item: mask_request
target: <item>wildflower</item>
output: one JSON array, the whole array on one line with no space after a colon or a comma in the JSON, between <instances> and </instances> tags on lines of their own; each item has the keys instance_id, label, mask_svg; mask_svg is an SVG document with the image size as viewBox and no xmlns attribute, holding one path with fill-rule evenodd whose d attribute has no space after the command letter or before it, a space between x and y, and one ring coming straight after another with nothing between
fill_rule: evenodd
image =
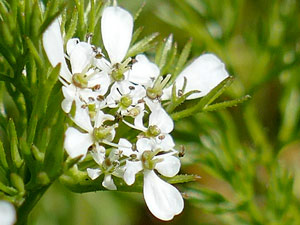
<instances>
[{"instance_id":1,"label":"wildflower","mask_svg":"<svg viewBox=\"0 0 300 225\"><path fill-rule=\"evenodd\" d=\"M222 81L229 76L225 68L225 66L215 55L211 54L204 54L199 57L195 60L181 72L178 76L175 81L176 85L176 93L181 90L184 85L184 81L186 77L186 86L182 94L183 94L196 90L200 93L194 93L187 97L187 99L193 99L205 96ZM171 99L172 87L171 85L169 88L165 89L162 98L164 100Z\"/></svg>"},{"instance_id":2,"label":"wildflower","mask_svg":"<svg viewBox=\"0 0 300 225\"><path fill-rule=\"evenodd\" d=\"M146 88L151 87L154 83L154 82L159 75L160 71L157 65L149 61L147 57L142 54L140 54L135 57L136 62L133 64L131 69L127 72L126 76L128 76L128 80L136 84L142 85Z\"/></svg>"},{"instance_id":3,"label":"wildflower","mask_svg":"<svg viewBox=\"0 0 300 225\"><path fill-rule=\"evenodd\" d=\"M73 158L83 155L85 157L90 146L99 143L110 144L113 139L114 139L115 133L116 124L109 126L104 124L105 121L112 121L115 119L113 115L105 114L99 109L95 117L95 121L93 127L90 119L88 109L78 108L75 115L74 121L79 127L85 131L84 133L80 132L76 128L70 127L67 130L65 134L65 139L64 146L68 154Z\"/></svg>"},{"instance_id":4,"label":"wildflower","mask_svg":"<svg viewBox=\"0 0 300 225\"><path fill-rule=\"evenodd\" d=\"M119 164L118 157L116 149L113 149L110 153L108 157L105 157L105 148L102 146L97 145L96 149L91 152L92 155L94 160L98 164L99 168L88 168L87 171L89 177L93 180L97 178L102 174L104 174L104 179L102 183L102 186L110 190L117 190L117 188L112 178L112 175L119 177L123 177L123 171L119 168L118 167Z\"/></svg>"},{"instance_id":5,"label":"wildflower","mask_svg":"<svg viewBox=\"0 0 300 225\"><path fill-rule=\"evenodd\" d=\"M133 19L131 14L125 10L117 6L113 6L111 7L106 7L103 12L101 20L101 28L103 43L106 50L109 56L110 62L103 58L95 60L95 64L97 67L111 75L111 81L120 81L124 80L124 73L129 69L128 65L131 60L130 58L123 62L129 48L132 36L133 26Z\"/></svg>"},{"instance_id":6,"label":"wildflower","mask_svg":"<svg viewBox=\"0 0 300 225\"><path fill-rule=\"evenodd\" d=\"M96 99L98 95L103 95L107 92L110 82L108 75L104 72L101 72L94 68L91 68L94 60L95 54L91 45L85 42L81 42L76 38L70 39L67 43L67 52L71 67L71 72L68 68L65 57L63 46L63 41L58 18L52 22L43 35L43 43L45 51L52 66L56 66L59 62L61 64L60 75L60 80L64 85L62 89L65 97L64 101L62 103L62 107L65 112L69 113L73 102L80 103L79 99L83 99L85 103L91 98Z\"/></svg>"},{"instance_id":7,"label":"wildflower","mask_svg":"<svg viewBox=\"0 0 300 225\"><path fill-rule=\"evenodd\" d=\"M137 151L131 151L132 145L125 139L120 139L119 145L123 147L118 148L123 152L123 154L129 157L124 168L124 180L128 185L132 185L135 181L135 176L138 172L143 171L144 177L143 193L146 204L153 215L162 220L171 220L174 216L179 214L183 209L184 203L180 192L174 187L160 178L158 176L154 171L155 170L164 176L169 177L173 177L179 172L180 166L180 160L174 156L174 152L168 150L170 149L161 149L161 146L157 146L156 141L146 138L141 138L136 143Z\"/></svg>"},{"instance_id":8,"label":"wildflower","mask_svg":"<svg viewBox=\"0 0 300 225\"><path fill-rule=\"evenodd\" d=\"M10 203L6 201L0 200L0 224L3 225L11 225L15 224L16 220L16 212L14 206Z\"/></svg>"}]
</instances>

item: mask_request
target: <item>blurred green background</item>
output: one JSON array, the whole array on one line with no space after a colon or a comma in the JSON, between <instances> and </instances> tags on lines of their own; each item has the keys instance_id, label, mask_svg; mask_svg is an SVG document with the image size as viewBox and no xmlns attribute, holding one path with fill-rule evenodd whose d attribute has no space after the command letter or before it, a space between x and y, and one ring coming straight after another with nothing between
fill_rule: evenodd
<instances>
[{"instance_id":1,"label":"blurred green background","mask_svg":"<svg viewBox=\"0 0 300 225\"><path fill-rule=\"evenodd\" d=\"M144 26L144 35L159 31L161 40L172 32L180 50L191 37L193 41L191 60L203 53L208 52L214 53L223 60L230 74L235 77L234 83L220 100L236 98L249 94L252 98L247 102L231 109L197 115L177 122L174 137L178 145L183 144L186 149L181 172L197 174L202 177L197 183L178 185L186 198L184 212L170 222L161 222L150 214L145 205L142 194L111 192L102 192L83 194L73 194L57 182L47 192L35 208L30 218L31 224L56 225L124 225L169 224L233 225L237 224L300 225L300 120L300 1L295 0L149 0L120 0L119 4L135 14L144 2L146 3L142 12L135 23L135 28Z\"/></svg>"}]
</instances>

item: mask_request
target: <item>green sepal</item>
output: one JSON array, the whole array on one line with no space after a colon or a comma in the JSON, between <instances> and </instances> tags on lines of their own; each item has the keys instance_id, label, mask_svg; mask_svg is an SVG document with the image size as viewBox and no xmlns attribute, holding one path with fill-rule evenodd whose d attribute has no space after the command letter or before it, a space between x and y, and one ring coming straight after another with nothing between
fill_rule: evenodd
<instances>
[{"instance_id":1,"label":"green sepal","mask_svg":"<svg viewBox=\"0 0 300 225\"><path fill-rule=\"evenodd\" d=\"M181 183L194 182L200 179L201 177L198 175L182 174L178 175L177 175L171 178L162 176L162 178L166 181L171 184L176 184Z\"/></svg>"},{"instance_id":2,"label":"green sepal","mask_svg":"<svg viewBox=\"0 0 300 225\"><path fill-rule=\"evenodd\" d=\"M88 176L86 172L80 171L74 165L74 167L61 176L59 180L64 185L70 190L73 192L80 193L99 191L109 191L109 190L103 187L102 184L104 178L103 174L98 177L97 179L93 180L91 180ZM123 179L112 176L115 184L117 188L117 191L133 192L137 192L141 193L143 189L143 178L141 174L136 175L136 180L133 185L129 186L125 183Z\"/></svg>"},{"instance_id":3,"label":"green sepal","mask_svg":"<svg viewBox=\"0 0 300 225\"><path fill-rule=\"evenodd\" d=\"M143 52L144 52L148 50L154 46L153 40L160 34L158 33L154 33L148 36L147 36L132 46L130 48L125 58L131 57Z\"/></svg>"}]
</instances>

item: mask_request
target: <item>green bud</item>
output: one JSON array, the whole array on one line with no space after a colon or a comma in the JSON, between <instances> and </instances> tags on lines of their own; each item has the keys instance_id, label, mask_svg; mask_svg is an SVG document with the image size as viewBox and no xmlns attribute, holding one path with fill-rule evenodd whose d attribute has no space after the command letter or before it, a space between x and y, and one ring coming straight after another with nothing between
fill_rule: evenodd
<instances>
[{"instance_id":1,"label":"green bud","mask_svg":"<svg viewBox=\"0 0 300 225\"><path fill-rule=\"evenodd\" d=\"M159 128L155 125L151 125L146 132L146 136L149 137L154 137L158 136L161 132Z\"/></svg>"},{"instance_id":2,"label":"green bud","mask_svg":"<svg viewBox=\"0 0 300 225\"><path fill-rule=\"evenodd\" d=\"M133 117L134 118L140 114L140 109L137 107L130 109L129 112L129 116Z\"/></svg>"},{"instance_id":3,"label":"green bud","mask_svg":"<svg viewBox=\"0 0 300 225\"><path fill-rule=\"evenodd\" d=\"M127 108L132 104L132 100L130 96L122 96L120 100L120 106L124 108Z\"/></svg>"},{"instance_id":4,"label":"green bud","mask_svg":"<svg viewBox=\"0 0 300 225\"><path fill-rule=\"evenodd\" d=\"M85 74L79 73L75 73L72 77L72 81L75 86L81 88L87 88L88 82L87 75Z\"/></svg>"},{"instance_id":5,"label":"green bud","mask_svg":"<svg viewBox=\"0 0 300 225\"><path fill-rule=\"evenodd\" d=\"M112 77L114 81L120 81L124 80L124 76L122 71L120 70L113 70L111 74Z\"/></svg>"},{"instance_id":6,"label":"green bud","mask_svg":"<svg viewBox=\"0 0 300 225\"><path fill-rule=\"evenodd\" d=\"M111 127L107 127L101 126L99 127L94 129L93 133L94 137L94 138L96 141L100 141L107 138L110 134L112 128Z\"/></svg>"},{"instance_id":7,"label":"green bud","mask_svg":"<svg viewBox=\"0 0 300 225\"><path fill-rule=\"evenodd\" d=\"M90 118L94 118L96 114L96 105L94 104L90 104L88 105L89 113Z\"/></svg>"},{"instance_id":8,"label":"green bud","mask_svg":"<svg viewBox=\"0 0 300 225\"><path fill-rule=\"evenodd\" d=\"M142 155L142 161L144 169L153 170L155 166L156 162L152 160L154 155L153 156L153 152L151 151L145 151Z\"/></svg>"},{"instance_id":9,"label":"green bud","mask_svg":"<svg viewBox=\"0 0 300 225\"><path fill-rule=\"evenodd\" d=\"M148 95L146 96L153 100L156 99L162 95L162 90L158 90L154 88L147 88L146 94Z\"/></svg>"}]
</instances>

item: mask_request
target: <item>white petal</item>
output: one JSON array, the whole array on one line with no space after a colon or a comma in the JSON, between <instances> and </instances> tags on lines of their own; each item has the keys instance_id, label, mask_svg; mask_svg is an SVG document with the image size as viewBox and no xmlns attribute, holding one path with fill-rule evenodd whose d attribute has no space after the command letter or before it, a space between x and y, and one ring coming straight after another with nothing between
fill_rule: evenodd
<instances>
[{"instance_id":1,"label":"white petal","mask_svg":"<svg viewBox=\"0 0 300 225\"><path fill-rule=\"evenodd\" d=\"M140 152L138 153L143 153L145 151L151 151L153 147L153 143L150 139L146 138L140 138L142 139L138 139L137 144L136 142L137 150Z\"/></svg>"},{"instance_id":2,"label":"white petal","mask_svg":"<svg viewBox=\"0 0 300 225\"><path fill-rule=\"evenodd\" d=\"M64 112L69 113L71 109L72 104L76 97L76 89L73 84L67 86L63 86L62 88L62 91L65 98L62 102L61 105Z\"/></svg>"},{"instance_id":3,"label":"white petal","mask_svg":"<svg viewBox=\"0 0 300 225\"><path fill-rule=\"evenodd\" d=\"M106 174L102 183L103 187L104 187L110 190L117 190L117 187L116 187L112 178L111 174Z\"/></svg>"},{"instance_id":4,"label":"white petal","mask_svg":"<svg viewBox=\"0 0 300 225\"><path fill-rule=\"evenodd\" d=\"M58 19L55 19L52 23L46 30L43 35L43 44L45 51L52 66L54 67L59 63L61 63L60 76L70 83L71 83L72 79L72 76L67 66L65 59L63 45L63 41L60 29L60 25Z\"/></svg>"},{"instance_id":5,"label":"white petal","mask_svg":"<svg viewBox=\"0 0 300 225\"><path fill-rule=\"evenodd\" d=\"M76 129L72 127L69 127L66 132L65 135L64 147L71 158L75 158L81 155L83 155L85 156L87 152L89 147L93 144L93 141L91 135L87 133L82 133L80 132Z\"/></svg>"},{"instance_id":6,"label":"white petal","mask_svg":"<svg viewBox=\"0 0 300 225\"><path fill-rule=\"evenodd\" d=\"M87 168L87 173L89 177L93 180L97 179L101 174L103 172L99 169L95 169Z\"/></svg>"},{"instance_id":7,"label":"white petal","mask_svg":"<svg viewBox=\"0 0 300 225\"><path fill-rule=\"evenodd\" d=\"M105 121L110 120L108 121L113 121L115 119L114 116L113 116L109 114L105 114L100 110L99 109L96 115L95 122L95 127L100 127L103 123Z\"/></svg>"},{"instance_id":8,"label":"white petal","mask_svg":"<svg viewBox=\"0 0 300 225\"><path fill-rule=\"evenodd\" d=\"M186 77L187 81L185 92L186 93L193 90L197 90L201 92L190 95L187 99L193 99L201 97L206 95L222 81L229 76L228 72L226 70L224 65L219 58L212 54L204 54L199 57L182 71L175 81L176 85L177 91L182 88L184 81L184 77ZM163 99L166 99L168 94L170 98L171 90L171 86L164 94Z\"/></svg>"},{"instance_id":9,"label":"white petal","mask_svg":"<svg viewBox=\"0 0 300 225\"><path fill-rule=\"evenodd\" d=\"M146 131L148 129L144 126L143 122L143 118L145 113L143 109L141 109L140 113L135 117L134 121L134 125L136 128L137 129L142 131Z\"/></svg>"},{"instance_id":10,"label":"white petal","mask_svg":"<svg viewBox=\"0 0 300 225\"><path fill-rule=\"evenodd\" d=\"M119 7L106 7L103 12L101 22L101 28L103 43L112 63L113 64L117 63L121 63L126 55L131 41L133 28L133 19L130 13L123 9Z\"/></svg>"},{"instance_id":11,"label":"white petal","mask_svg":"<svg viewBox=\"0 0 300 225\"><path fill-rule=\"evenodd\" d=\"M149 125L155 125L160 129L162 133L170 133L174 128L174 123L172 119L163 108L162 108L152 111L152 112L149 117Z\"/></svg>"},{"instance_id":12,"label":"white petal","mask_svg":"<svg viewBox=\"0 0 300 225\"><path fill-rule=\"evenodd\" d=\"M142 171L143 167L141 161L134 162L130 161L126 161L125 171L124 176L124 182L125 180L126 184L131 185L135 182L135 176L138 172Z\"/></svg>"},{"instance_id":13,"label":"white petal","mask_svg":"<svg viewBox=\"0 0 300 225\"><path fill-rule=\"evenodd\" d=\"M73 38L69 40L68 41L66 46L67 50L67 53L70 57L71 53L77 44L81 42L80 41L78 38Z\"/></svg>"},{"instance_id":14,"label":"white petal","mask_svg":"<svg viewBox=\"0 0 300 225\"><path fill-rule=\"evenodd\" d=\"M70 55L70 60L72 71L73 74L78 73L86 73L88 69L92 63L92 60L94 56L94 53L92 49L90 44L84 42L80 42L74 47Z\"/></svg>"},{"instance_id":15,"label":"white petal","mask_svg":"<svg viewBox=\"0 0 300 225\"><path fill-rule=\"evenodd\" d=\"M137 62L133 64L132 68L128 73L128 80L134 83L142 85L148 87L152 86L153 83L160 73L160 71L157 65L149 61L145 55L139 54L141 55L137 55L135 59L137 60Z\"/></svg>"},{"instance_id":16,"label":"white petal","mask_svg":"<svg viewBox=\"0 0 300 225\"><path fill-rule=\"evenodd\" d=\"M95 91L98 95L105 95L109 87L110 83L110 79L109 75L105 72L102 72L95 74L93 77L88 80L88 87L92 88L99 84L100 85L100 89Z\"/></svg>"},{"instance_id":17,"label":"white petal","mask_svg":"<svg viewBox=\"0 0 300 225\"><path fill-rule=\"evenodd\" d=\"M106 152L104 147L103 146L99 146L96 142L96 149L91 152L91 154L93 158L98 165L102 165L103 162L105 158L105 152Z\"/></svg>"},{"instance_id":18,"label":"white petal","mask_svg":"<svg viewBox=\"0 0 300 225\"><path fill-rule=\"evenodd\" d=\"M13 225L16 221L16 212L14 206L10 203L6 201L2 200L0 200L0 224L3 225Z\"/></svg>"},{"instance_id":19,"label":"white petal","mask_svg":"<svg viewBox=\"0 0 300 225\"><path fill-rule=\"evenodd\" d=\"M155 138L158 148L159 148L165 151L167 151L172 150L175 146L175 144L171 135L167 134L163 134L163 139L159 136Z\"/></svg>"},{"instance_id":20,"label":"white petal","mask_svg":"<svg viewBox=\"0 0 300 225\"><path fill-rule=\"evenodd\" d=\"M132 144L127 140L123 138L120 138L118 143L119 147L119 150L122 151L122 154L129 157L132 154L134 154L134 151L132 149Z\"/></svg>"},{"instance_id":21,"label":"white petal","mask_svg":"<svg viewBox=\"0 0 300 225\"><path fill-rule=\"evenodd\" d=\"M88 132L92 132L93 130L93 129L90 118L87 106L86 108L82 108L82 102L78 101L76 101L76 107L75 118L74 116L73 120L76 124L77 125L81 128Z\"/></svg>"},{"instance_id":22,"label":"white petal","mask_svg":"<svg viewBox=\"0 0 300 225\"><path fill-rule=\"evenodd\" d=\"M144 195L145 201L149 209L153 215L162 220L167 221L172 219L176 215L182 212L184 205L183 199L179 191L174 187L168 183L162 180L155 174L153 170L149 171L144 171Z\"/></svg>"},{"instance_id":23,"label":"white petal","mask_svg":"<svg viewBox=\"0 0 300 225\"><path fill-rule=\"evenodd\" d=\"M104 58L100 58L102 59L95 59L94 61L94 65L102 71L103 71L109 74L110 72L111 74L111 63Z\"/></svg>"},{"instance_id":24,"label":"white petal","mask_svg":"<svg viewBox=\"0 0 300 225\"><path fill-rule=\"evenodd\" d=\"M172 177L176 175L179 172L181 164L179 159L177 157L168 155L167 156L161 155L154 157L154 159L162 159L163 161L158 163L155 165L155 169L161 174L164 176L168 177Z\"/></svg>"}]
</instances>

